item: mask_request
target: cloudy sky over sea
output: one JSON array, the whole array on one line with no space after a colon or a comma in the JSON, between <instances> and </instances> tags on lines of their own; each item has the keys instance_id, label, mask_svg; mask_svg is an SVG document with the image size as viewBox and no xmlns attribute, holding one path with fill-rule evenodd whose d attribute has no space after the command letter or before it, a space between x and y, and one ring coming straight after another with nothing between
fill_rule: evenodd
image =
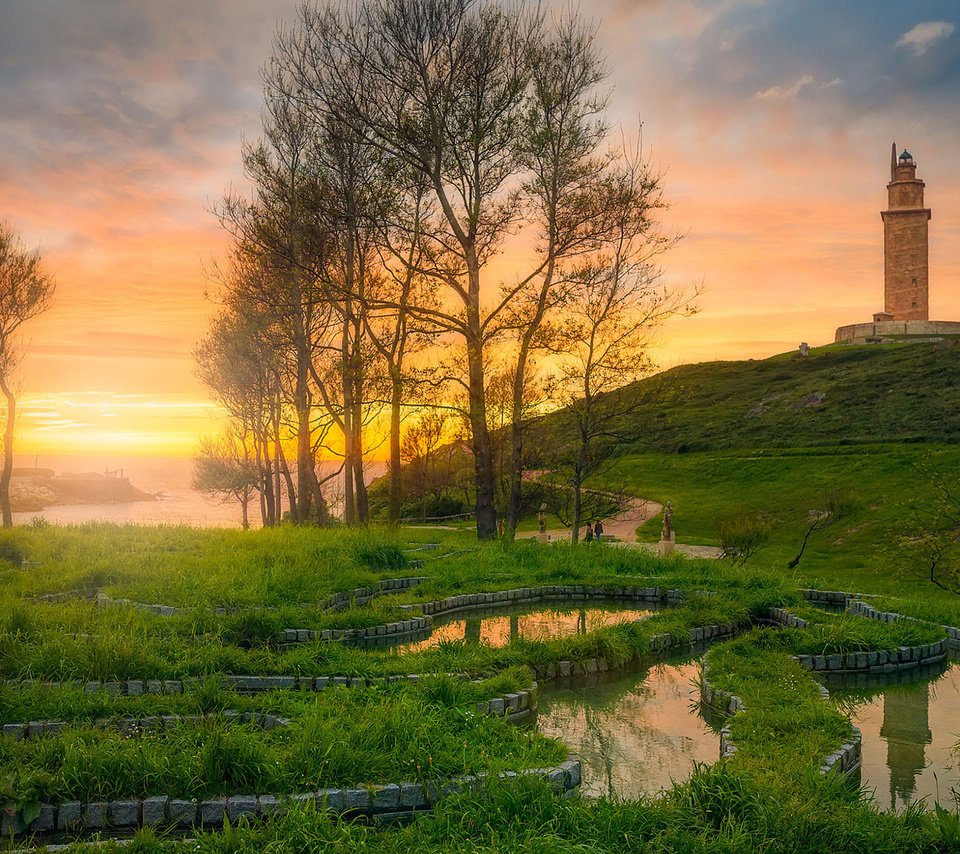
<instances>
[{"instance_id":1,"label":"cloudy sky over sea","mask_svg":"<svg viewBox=\"0 0 960 854\"><path fill-rule=\"evenodd\" d=\"M659 354L661 365L715 358L762 357L797 346L797 342L828 343L837 325L867 319L882 306L882 210L891 140L913 152L933 211L931 226L931 316L960 320L960 31L960 5L954 0L593 0L579 4L609 59L610 119L631 135L642 120L643 141L665 173L668 225L686 236L666 260L669 282L705 284L699 316L668 325ZM31 325L24 369L24 439L38 448L97 452L112 446L185 453L212 416L205 392L192 373L191 353L212 311L204 269L224 252L226 240L209 208L231 187L243 189L239 144L259 134L261 101L260 67L268 56L278 20L295 18L294 0L0 0L0 216L42 250L60 285L55 308Z\"/></svg>"}]
</instances>

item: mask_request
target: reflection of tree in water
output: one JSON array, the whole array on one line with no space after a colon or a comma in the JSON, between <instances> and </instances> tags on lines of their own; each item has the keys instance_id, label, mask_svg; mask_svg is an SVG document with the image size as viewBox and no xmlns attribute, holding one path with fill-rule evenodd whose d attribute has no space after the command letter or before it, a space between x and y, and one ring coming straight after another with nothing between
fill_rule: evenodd
<instances>
[{"instance_id":1,"label":"reflection of tree in water","mask_svg":"<svg viewBox=\"0 0 960 854\"><path fill-rule=\"evenodd\" d=\"M467 643L478 643L485 641L497 646L515 642L521 638L532 642L569 634L582 635L599 628L619 622L637 620L651 613L644 610L609 610L597 608L581 608L576 610L542 609L532 612L513 611L505 616L501 614L477 614L467 618L439 624L433 631L437 639L456 637L462 628L463 640Z\"/></svg>"},{"instance_id":2,"label":"reflection of tree in water","mask_svg":"<svg viewBox=\"0 0 960 854\"><path fill-rule=\"evenodd\" d=\"M556 692L547 690L540 701L539 728L546 734L563 739L585 763L585 794L628 797L654 793L686 775L696 761L715 761L718 749L718 738L699 717L696 704L691 703L692 677L697 665L686 663L662 665L639 674L621 676L612 680L589 680Z\"/></svg>"}]
</instances>

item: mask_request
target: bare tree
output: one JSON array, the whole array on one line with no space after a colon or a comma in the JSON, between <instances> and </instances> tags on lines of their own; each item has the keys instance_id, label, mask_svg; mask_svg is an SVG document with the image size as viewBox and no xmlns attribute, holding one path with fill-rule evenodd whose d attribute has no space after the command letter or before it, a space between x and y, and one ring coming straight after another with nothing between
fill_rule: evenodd
<instances>
[{"instance_id":1,"label":"bare tree","mask_svg":"<svg viewBox=\"0 0 960 854\"><path fill-rule=\"evenodd\" d=\"M197 374L229 416L236 432L250 439L257 471L262 525L269 526L276 524L281 518L282 478L289 481L289 471L284 472L282 445L279 440L282 404L281 377L277 354L272 346L272 336L264 330L264 320L228 307L214 318L210 331L198 345L194 353ZM252 308L248 304L243 307L248 311Z\"/></svg>"},{"instance_id":2,"label":"bare tree","mask_svg":"<svg viewBox=\"0 0 960 854\"><path fill-rule=\"evenodd\" d=\"M916 482L929 484L930 494L915 496L906 507L904 531L896 540L893 551L895 561L900 562L904 550L917 556L922 562L931 582L940 588L960 595L960 485L960 469L947 466L932 453L916 464Z\"/></svg>"},{"instance_id":3,"label":"bare tree","mask_svg":"<svg viewBox=\"0 0 960 854\"><path fill-rule=\"evenodd\" d=\"M825 497L821 506L808 512L808 524L798 553L786 566L791 569L799 565L811 536L832 527L848 517L858 509L860 503L855 493L848 489L840 489L832 492Z\"/></svg>"},{"instance_id":4,"label":"bare tree","mask_svg":"<svg viewBox=\"0 0 960 854\"><path fill-rule=\"evenodd\" d=\"M291 522L304 522L323 514L323 500L316 474L312 429L313 401L311 374L317 339L332 323L331 307L324 301L317 282L330 238L319 211L318 200L323 191L309 162L314 139L314 126L289 87L276 82L284 76L274 64L263 73L267 82L263 140L243 148L244 169L256 188L252 200L229 195L216 211L221 222L234 238L235 252L249 266L258 268L261 274L235 280L228 292L233 301L256 307L256 313L268 323L262 331L271 333L283 376L283 386L295 417L288 431L296 440L296 485L287 477ZM278 424L276 458L279 464L283 455ZM280 469L287 470L285 457Z\"/></svg>"},{"instance_id":5,"label":"bare tree","mask_svg":"<svg viewBox=\"0 0 960 854\"><path fill-rule=\"evenodd\" d=\"M240 503L242 516L242 529L249 529L249 503L253 494L257 491L260 481L259 473L250 447L249 436L233 427L228 429L220 436L203 438L194 461L192 485L195 490L225 502L234 500Z\"/></svg>"},{"instance_id":6,"label":"bare tree","mask_svg":"<svg viewBox=\"0 0 960 854\"><path fill-rule=\"evenodd\" d=\"M491 326L507 299L491 309L483 300L482 273L521 214L517 179L524 167L518 156L523 140L522 114L529 77L529 53L538 36L541 18L519 14L492 3L481 5L470 0L384 0L346 8L302 6L299 28L281 39L277 52L286 65L295 70L318 110L328 111L392 161L423 178L437 202L436 212L422 221L423 254L415 269L442 289L441 307L413 306L409 309L441 331L459 334L466 345L466 372L476 485L477 532L482 539L496 535L493 458L484 397L486 347L494 331Z\"/></svg>"},{"instance_id":7,"label":"bare tree","mask_svg":"<svg viewBox=\"0 0 960 854\"><path fill-rule=\"evenodd\" d=\"M3 528L9 528L13 525L10 498L10 483L13 467L13 455L16 409L16 397L13 386L20 355L18 335L22 325L48 309L54 300L55 281L43 267L39 251L27 249L9 225L0 223L0 389L5 397L7 409L4 436L4 454L3 467L0 473L0 507Z\"/></svg>"},{"instance_id":8,"label":"bare tree","mask_svg":"<svg viewBox=\"0 0 960 854\"><path fill-rule=\"evenodd\" d=\"M508 290L507 317L500 323L517 337L512 383L512 403L510 423L509 493L506 507L507 526L512 534L520 520L524 462L524 433L532 413L527 389L534 375L530 364L542 325L552 311L566 303L566 292L562 285L563 267L581 254L596 248L610 226L604 199L605 173L617 156L597 152L609 130L600 117L606 101L596 91L606 75L591 32L574 15L561 21L554 33L533 46L529 92L523 119L525 144L520 153L529 173L524 187L532 220L536 223L538 248L534 270L516 287Z\"/></svg>"},{"instance_id":9,"label":"bare tree","mask_svg":"<svg viewBox=\"0 0 960 854\"><path fill-rule=\"evenodd\" d=\"M530 416L525 387L535 374L530 368L543 322L564 303L569 269L612 237L620 225L610 211L611 172L622 155L601 150L609 132L601 117L606 99L596 91L606 74L591 31L574 14L548 21L539 8L528 11L504 0L360 0L346 4L320 0L304 0L296 26L279 33L273 59L296 84L297 95L320 127L335 129L335 137L354 142L367 158L411 179L401 194L421 193L427 201L413 226L398 227L393 218L411 205L380 206L372 215L382 221L377 232L389 255L435 291L435 301L401 300L395 293L360 296L359 279L348 296L376 309L396 309L446 339L453 336L462 342L464 356L461 373L447 372L448 379L464 388L475 477L475 502L478 537L491 539L496 533L497 476L486 393L492 360L502 361L505 342L512 344L507 506L512 529L519 514L524 463L523 433ZM505 238L525 229L535 246L522 263L523 273L507 283L491 280L489 262L503 250Z\"/></svg>"},{"instance_id":10,"label":"bare tree","mask_svg":"<svg viewBox=\"0 0 960 854\"><path fill-rule=\"evenodd\" d=\"M642 157L638 148L607 174L603 192L611 225L596 251L586 255L567 273L568 303L560 320L543 326L543 346L553 352L556 366L552 384L554 402L559 405L560 437L553 455L554 467L563 472L573 492L572 539L577 542L582 521L583 483L625 444L638 439L646 426L636 420L638 399L620 388L654 369L648 350L654 332L669 316L692 312L691 302L697 294L662 287L658 258L678 240L662 232L654 214L663 207L660 192L661 181L648 160Z\"/></svg>"},{"instance_id":11,"label":"bare tree","mask_svg":"<svg viewBox=\"0 0 960 854\"><path fill-rule=\"evenodd\" d=\"M448 414L440 410L427 410L406 429L403 437L401 455L407 463L410 485L422 501L422 519L426 521L428 500L431 495L439 498L445 484L442 476L438 478L438 468L443 469L440 454L442 448L448 441Z\"/></svg>"}]
</instances>

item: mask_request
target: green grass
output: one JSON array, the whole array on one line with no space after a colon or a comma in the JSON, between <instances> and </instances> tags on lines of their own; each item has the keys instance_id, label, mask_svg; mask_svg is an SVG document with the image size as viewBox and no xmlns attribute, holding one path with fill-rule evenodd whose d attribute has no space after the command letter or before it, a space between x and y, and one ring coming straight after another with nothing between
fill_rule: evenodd
<instances>
[{"instance_id":1,"label":"green grass","mask_svg":"<svg viewBox=\"0 0 960 854\"><path fill-rule=\"evenodd\" d=\"M635 403L633 421L645 427L645 436L633 449L638 452L687 452L735 448L782 447L899 442L960 442L960 368L955 341L942 344L921 344L814 348L806 359L794 351L761 360L709 362L679 366L615 391ZM553 437L554 423L548 415L537 423L530 447L548 447ZM812 396L822 395L818 404Z\"/></svg>"},{"instance_id":2,"label":"green grass","mask_svg":"<svg viewBox=\"0 0 960 854\"><path fill-rule=\"evenodd\" d=\"M55 735L19 742L0 739L0 766L12 771L15 791L34 791L43 801L96 800L164 794L174 797L196 798L233 793L290 793L332 786L446 778L454 774L555 765L565 758L566 749L531 730L518 729L492 717L476 715L459 703L437 702L438 688L422 690L390 686L385 688L329 688L314 698L294 694L274 699L273 706L292 716L289 726L265 732L250 725L226 723L211 717L198 726L178 726L162 732L145 732L135 737L109 729L76 724Z\"/></svg>"},{"instance_id":3,"label":"green grass","mask_svg":"<svg viewBox=\"0 0 960 854\"><path fill-rule=\"evenodd\" d=\"M770 569L760 562L737 568L725 562L665 559L623 549L525 543L470 544L461 532L270 531L255 533L87 526L14 532L11 538L32 564L8 563L0 596L0 675L64 680L205 677L182 695L117 696L67 685L26 689L0 686L0 717L6 722L60 718L70 724L63 732L33 741L0 740L0 769L16 801L163 794L194 798L231 792L292 792L334 785L442 778L456 773L549 766L566 755L563 746L475 712L475 702L529 686L530 666L603 657L612 664L654 661L647 651L650 635L663 632L682 640L694 626L745 622L779 604L817 623L807 631L762 629L714 646L708 654L711 682L743 697L748 709L731 722L739 749L735 759L702 768L662 798L624 803L559 801L536 784L494 785L481 797L459 797L407 827L376 830L296 808L269 821L200 834L190 851L301 851L326 846L345 851L924 851L947 850L943 819L931 814L879 815L856 791L816 773L820 761L850 733L843 710L820 697L814 679L788 657L799 652L843 652L937 641L943 630L929 624L875 622L811 608L796 591L808 576ZM684 603L641 622L537 642L520 640L501 648L455 642L408 654L314 643L283 651L268 641L290 620L336 621L363 626L400 614L399 605L457 594L543 584L590 584L684 589ZM401 572L369 567L417 540L440 542L450 557L425 560L423 585L338 614L321 615L309 606L330 594ZM238 695L219 686L216 674L386 675L468 673L483 682L442 675L381 687ZM269 732L214 717L202 723L128 738L99 719L160 714L215 713L224 709L275 713L291 724ZM87 601L35 603L28 596L71 589L191 607L168 619L131 607L97 608ZM898 610L936 619L953 612L947 601L900 597ZM186 850L186 844L145 831L133 842L132 850ZM209 610L227 602L241 609L221 617ZM834 589L845 578L826 577Z\"/></svg>"},{"instance_id":4,"label":"green grass","mask_svg":"<svg viewBox=\"0 0 960 854\"><path fill-rule=\"evenodd\" d=\"M825 531L812 535L800 565L791 574L797 584L875 593L928 595L936 600L959 598L932 585L919 558L899 548L898 538L911 530L911 504L931 502L930 487L917 466L927 460L952 471L960 467L960 448L949 446L878 445L863 447L734 450L671 455L651 454L621 457L600 485L625 489L631 494L673 504L675 526L679 543L719 544L719 529L723 520L763 514L773 522L770 543L749 560L751 565L783 570L799 550L812 511L822 507L825 498L833 491L852 490L859 503L851 515ZM659 539L660 518L649 521L638 533L643 541Z\"/></svg>"}]
</instances>

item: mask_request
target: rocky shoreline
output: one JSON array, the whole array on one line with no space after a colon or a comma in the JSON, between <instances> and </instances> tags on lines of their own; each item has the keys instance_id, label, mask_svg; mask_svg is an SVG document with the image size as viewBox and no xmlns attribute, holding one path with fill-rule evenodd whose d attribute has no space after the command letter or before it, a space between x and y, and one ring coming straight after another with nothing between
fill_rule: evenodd
<instances>
[{"instance_id":1,"label":"rocky shoreline","mask_svg":"<svg viewBox=\"0 0 960 854\"><path fill-rule=\"evenodd\" d=\"M58 473L51 469L31 468L14 468L10 493L13 512L38 512L55 505L71 505L125 503L157 500L157 496L143 491L132 485L128 479L116 473Z\"/></svg>"}]
</instances>

